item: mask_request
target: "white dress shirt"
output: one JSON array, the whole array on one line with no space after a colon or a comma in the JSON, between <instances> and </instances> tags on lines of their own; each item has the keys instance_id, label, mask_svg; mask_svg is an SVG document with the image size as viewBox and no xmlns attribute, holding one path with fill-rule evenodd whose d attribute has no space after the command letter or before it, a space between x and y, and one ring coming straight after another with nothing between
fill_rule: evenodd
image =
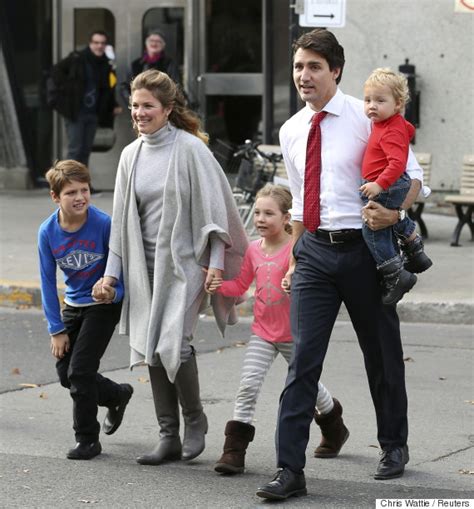
<instances>
[{"instance_id":1,"label":"white dress shirt","mask_svg":"<svg viewBox=\"0 0 474 509\"><path fill-rule=\"evenodd\" d=\"M363 101L344 94L339 89L322 110L328 113L320 124L322 144L321 155L320 212L320 228L325 230L358 229L362 227L361 209L363 205L359 195L359 188L361 184L361 169L364 153L371 130L371 122L364 113ZM284 123L280 130L280 144L288 176L293 199L291 214L293 220L302 221L303 217L304 185L307 140L312 117L316 112L307 105ZM422 183L423 173L410 148L406 171L412 179L417 179Z\"/></svg>"}]
</instances>

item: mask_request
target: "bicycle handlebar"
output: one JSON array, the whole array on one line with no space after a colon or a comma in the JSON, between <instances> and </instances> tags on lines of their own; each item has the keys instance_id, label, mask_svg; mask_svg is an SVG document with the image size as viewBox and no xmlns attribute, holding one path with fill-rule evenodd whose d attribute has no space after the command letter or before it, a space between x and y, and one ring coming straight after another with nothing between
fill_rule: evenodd
<instances>
[{"instance_id":1,"label":"bicycle handlebar","mask_svg":"<svg viewBox=\"0 0 474 509\"><path fill-rule=\"evenodd\" d=\"M246 155L251 157L255 153L256 153L270 162L275 163L275 164L283 160L283 155L275 152L264 152L257 148L261 142L257 141L246 140L244 144L238 147L236 152L234 152L233 157L238 157Z\"/></svg>"}]
</instances>

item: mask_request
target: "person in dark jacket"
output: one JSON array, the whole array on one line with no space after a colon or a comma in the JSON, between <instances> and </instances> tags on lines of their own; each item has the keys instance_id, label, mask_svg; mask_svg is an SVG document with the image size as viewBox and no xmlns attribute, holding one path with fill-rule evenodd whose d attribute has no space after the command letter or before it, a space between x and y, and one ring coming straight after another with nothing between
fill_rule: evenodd
<instances>
[{"instance_id":1,"label":"person in dark jacket","mask_svg":"<svg viewBox=\"0 0 474 509\"><path fill-rule=\"evenodd\" d=\"M178 67L174 60L165 53L166 41L164 33L157 29L153 29L149 31L145 41L145 49L143 55L132 62L131 67L131 71L126 82L121 83L120 88L121 94L125 103L128 104L130 97L130 84L133 79L142 72L151 69L155 69L165 73L175 82L181 86L181 78Z\"/></svg>"},{"instance_id":2,"label":"person in dark jacket","mask_svg":"<svg viewBox=\"0 0 474 509\"><path fill-rule=\"evenodd\" d=\"M112 65L105 54L105 50L107 43L107 36L105 32L96 30L91 33L88 47L81 51L74 51L54 66L52 72L52 76L56 89L56 95L53 107L64 117L68 142L67 158L79 161L87 166L92 148L97 126L112 128L115 115L122 111L115 100L115 90L116 78Z\"/></svg>"},{"instance_id":3,"label":"person in dark jacket","mask_svg":"<svg viewBox=\"0 0 474 509\"><path fill-rule=\"evenodd\" d=\"M135 77L142 72L149 69L155 69L165 73L177 83L181 82L178 68L174 60L165 53L166 42L164 34L160 30L154 29L149 32L145 42L145 50L142 56L132 62L132 75Z\"/></svg>"}]
</instances>

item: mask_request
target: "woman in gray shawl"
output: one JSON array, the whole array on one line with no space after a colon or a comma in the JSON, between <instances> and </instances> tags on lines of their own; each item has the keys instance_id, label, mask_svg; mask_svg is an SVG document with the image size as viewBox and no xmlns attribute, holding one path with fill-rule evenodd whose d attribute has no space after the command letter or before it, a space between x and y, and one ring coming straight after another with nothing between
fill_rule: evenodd
<instances>
[{"instance_id":1,"label":"woman in gray shawl","mask_svg":"<svg viewBox=\"0 0 474 509\"><path fill-rule=\"evenodd\" d=\"M131 365L148 364L156 414L160 429L158 445L149 453L136 458L139 464L157 465L167 460L194 459L204 450L207 421L201 402L195 352L190 342L212 278L224 273L227 280L237 275L247 244L246 236L225 175L206 145L207 137L200 129L200 122L196 115L185 107L182 93L168 75L156 70L147 70L132 80L130 105L133 124L140 137L125 148L121 155L116 180L109 256L104 278L94 288L94 297L101 300L103 287L113 285L123 274L125 291L119 332L130 335ZM233 301L213 301L216 319L222 333L226 323L231 323ZM185 429L182 444L179 433L179 404L181 406Z\"/></svg>"}]
</instances>

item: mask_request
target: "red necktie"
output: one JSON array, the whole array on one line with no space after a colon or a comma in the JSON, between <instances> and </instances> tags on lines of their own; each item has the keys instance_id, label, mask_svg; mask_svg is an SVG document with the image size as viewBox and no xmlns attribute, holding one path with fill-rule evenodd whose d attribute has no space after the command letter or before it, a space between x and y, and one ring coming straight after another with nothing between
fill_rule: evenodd
<instances>
[{"instance_id":1,"label":"red necktie","mask_svg":"<svg viewBox=\"0 0 474 509\"><path fill-rule=\"evenodd\" d=\"M321 134L320 123L328 112L322 111L312 116L312 124L308 136L306 155L304 191L303 223L306 229L312 232L316 231L320 223L320 185L321 163Z\"/></svg>"}]
</instances>

